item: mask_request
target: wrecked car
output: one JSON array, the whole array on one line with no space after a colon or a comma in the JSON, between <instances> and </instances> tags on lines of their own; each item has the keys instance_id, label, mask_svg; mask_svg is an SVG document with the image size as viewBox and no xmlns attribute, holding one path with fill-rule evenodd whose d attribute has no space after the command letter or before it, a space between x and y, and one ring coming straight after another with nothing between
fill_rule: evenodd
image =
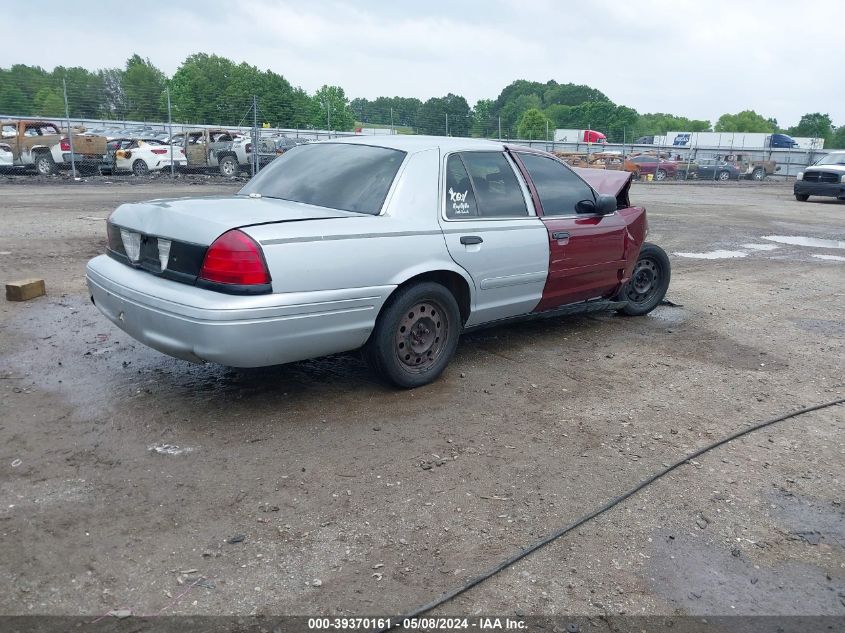
<instances>
[{"instance_id":1,"label":"wrecked car","mask_svg":"<svg viewBox=\"0 0 845 633\"><path fill-rule=\"evenodd\" d=\"M399 136L345 138L303 145L285 152L234 195L209 198L160 200L120 205L107 220L107 253L88 262L87 281L93 302L113 323L140 342L176 358L241 367L266 366L360 349L374 370L395 386L410 389L436 380L452 358L462 331L509 321L613 309L627 315L646 315L662 301L670 282L670 265L664 250L647 242L646 210L629 202L630 172L571 168L555 157L539 150L474 139Z\"/></svg>"},{"instance_id":2,"label":"wrecked car","mask_svg":"<svg viewBox=\"0 0 845 633\"><path fill-rule=\"evenodd\" d=\"M32 168L40 175L53 175L61 168L71 168L71 152L76 167L83 170L96 171L106 153L106 138L98 135L74 133L70 136L52 122L35 120L0 121L0 140L9 147L12 154L14 166Z\"/></svg>"}]
</instances>

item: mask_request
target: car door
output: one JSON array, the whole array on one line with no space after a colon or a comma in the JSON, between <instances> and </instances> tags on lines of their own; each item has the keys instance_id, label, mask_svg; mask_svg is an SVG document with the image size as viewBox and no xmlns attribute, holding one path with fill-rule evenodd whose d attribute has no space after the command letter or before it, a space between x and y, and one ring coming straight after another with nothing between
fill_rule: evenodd
<instances>
[{"instance_id":1,"label":"car door","mask_svg":"<svg viewBox=\"0 0 845 633\"><path fill-rule=\"evenodd\" d=\"M550 257L548 278L538 310L552 309L564 305L595 298L606 297L617 288L625 267L624 257L626 222L618 213L603 215L594 212L596 195L592 188L566 165L550 157L538 154L516 151L515 155L536 193L542 222L546 228Z\"/></svg>"},{"instance_id":2,"label":"car door","mask_svg":"<svg viewBox=\"0 0 845 633\"><path fill-rule=\"evenodd\" d=\"M714 175L714 161L708 159L704 159L698 163L697 175L699 179L713 179Z\"/></svg>"},{"instance_id":3,"label":"car door","mask_svg":"<svg viewBox=\"0 0 845 633\"><path fill-rule=\"evenodd\" d=\"M468 272L475 286L474 300L468 326L484 323L531 312L540 301L547 276L549 256L547 232L534 211L527 190L519 178L510 159L502 151L467 151L447 155L443 162L441 225L448 250L453 260Z\"/></svg>"},{"instance_id":4,"label":"car door","mask_svg":"<svg viewBox=\"0 0 845 633\"><path fill-rule=\"evenodd\" d=\"M132 155L136 153L137 141L126 140L121 142L119 148L115 153L115 170L132 170L132 163L135 157Z\"/></svg>"}]
</instances>

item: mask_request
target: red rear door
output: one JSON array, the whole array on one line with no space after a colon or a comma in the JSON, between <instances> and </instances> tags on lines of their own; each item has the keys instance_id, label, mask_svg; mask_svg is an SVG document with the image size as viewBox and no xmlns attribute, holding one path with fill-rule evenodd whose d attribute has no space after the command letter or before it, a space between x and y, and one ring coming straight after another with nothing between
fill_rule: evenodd
<instances>
[{"instance_id":1,"label":"red rear door","mask_svg":"<svg viewBox=\"0 0 845 633\"><path fill-rule=\"evenodd\" d=\"M593 298L609 296L619 284L621 271L625 269L625 247L626 221L617 213L606 215L578 212L579 201L595 202L595 194L591 187L565 165L555 159L539 154L514 151L528 177L538 200L543 222L548 232L550 252L549 272L542 298L535 311L541 311Z\"/></svg>"}]
</instances>

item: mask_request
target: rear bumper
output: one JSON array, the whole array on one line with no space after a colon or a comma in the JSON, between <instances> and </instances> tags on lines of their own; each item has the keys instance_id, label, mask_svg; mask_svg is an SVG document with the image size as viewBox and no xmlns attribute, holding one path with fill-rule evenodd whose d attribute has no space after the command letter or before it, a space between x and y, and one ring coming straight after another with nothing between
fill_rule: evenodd
<instances>
[{"instance_id":1,"label":"rear bumper","mask_svg":"<svg viewBox=\"0 0 845 633\"><path fill-rule=\"evenodd\" d=\"M794 184L794 195L809 195L831 197L845 199L845 183L829 183L809 182L801 180L796 180Z\"/></svg>"},{"instance_id":2,"label":"rear bumper","mask_svg":"<svg viewBox=\"0 0 845 633\"><path fill-rule=\"evenodd\" d=\"M378 312L394 286L297 293L280 293L256 296L239 296L227 295L160 278L124 265L104 255L91 260L87 267L87 281L92 299L101 312L123 331L148 346L171 356L193 362L209 361L235 367L256 367L286 363L355 349L364 344L372 331Z\"/></svg>"}]
</instances>

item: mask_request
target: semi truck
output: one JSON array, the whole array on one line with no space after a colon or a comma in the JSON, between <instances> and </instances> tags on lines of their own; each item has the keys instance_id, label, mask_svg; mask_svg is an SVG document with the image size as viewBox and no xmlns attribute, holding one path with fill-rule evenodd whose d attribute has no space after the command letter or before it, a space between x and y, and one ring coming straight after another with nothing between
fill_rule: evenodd
<instances>
[{"instance_id":1,"label":"semi truck","mask_svg":"<svg viewBox=\"0 0 845 633\"><path fill-rule=\"evenodd\" d=\"M652 140L653 144L669 148L685 148L692 149L700 147L726 149L823 149L824 139L816 138L794 138L784 134L717 132L667 132L666 136L655 136Z\"/></svg>"},{"instance_id":2,"label":"semi truck","mask_svg":"<svg viewBox=\"0 0 845 633\"><path fill-rule=\"evenodd\" d=\"M608 143L605 134L594 130L568 129L556 129L554 132L554 142L575 143Z\"/></svg>"}]
</instances>

